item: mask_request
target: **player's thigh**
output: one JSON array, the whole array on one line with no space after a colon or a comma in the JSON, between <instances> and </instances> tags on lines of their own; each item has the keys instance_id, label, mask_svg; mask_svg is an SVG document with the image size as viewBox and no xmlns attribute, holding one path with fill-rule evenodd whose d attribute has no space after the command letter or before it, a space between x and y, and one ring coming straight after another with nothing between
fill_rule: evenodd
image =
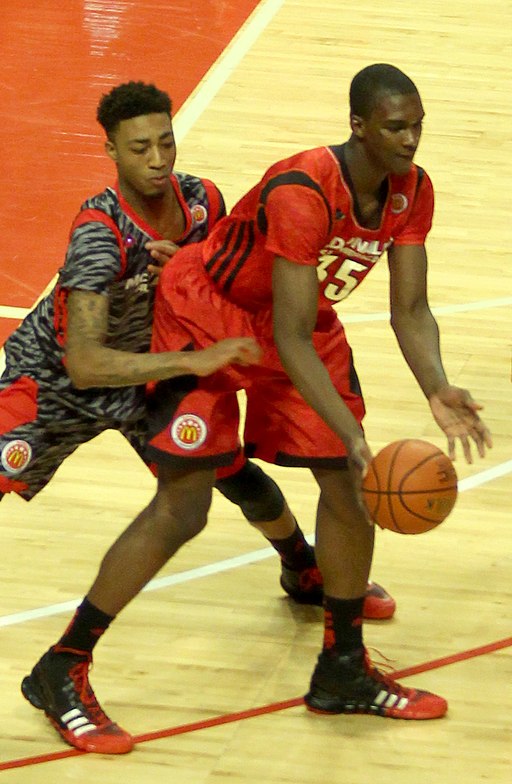
<instances>
[{"instance_id":1,"label":"player's thigh","mask_svg":"<svg viewBox=\"0 0 512 784\"><path fill-rule=\"evenodd\" d=\"M189 466L181 467L173 467L166 465L159 465L157 493L153 503L157 515L171 526L180 530L185 541L198 534L206 524L209 509L211 504L213 488L215 480L214 470L209 468Z\"/></svg>"},{"instance_id":2,"label":"player's thigh","mask_svg":"<svg viewBox=\"0 0 512 784\"><path fill-rule=\"evenodd\" d=\"M66 408L59 406L51 395L31 377L21 376L9 382L3 382L0 391L0 489L3 493L14 491L29 500L47 484L63 461L81 444L98 435L106 426L93 422L84 422L70 416Z\"/></svg>"},{"instance_id":3,"label":"player's thigh","mask_svg":"<svg viewBox=\"0 0 512 784\"><path fill-rule=\"evenodd\" d=\"M173 384L170 388L165 382L156 386L154 393L148 401L148 443L143 453L146 460L175 469L198 468L213 468L230 465L236 457L240 449L239 429L239 407L236 393L232 391L222 392L204 388L200 383L192 390L182 395Z\"/></svg>"},{"instance_id":4,"label":"player's thigh","mask_svg":"<svg viewBox=\"0 0 512 784\"><path fill-rule=\"evenodd\" d=\"M267 383L256 384L247 390L247 405L244 435L244 441L247 456L257 458L281 465L309 467L314 464L332 467L345 465L346 448L343 443L311 407L307 405L288 379L284 377L279 380L273 379Z\"/></svg>"},{"instance_id":5,"label":"player's thigh","mask_svg":"<svg viewBox=\"0 0 512 784\"><path fill-rule=\"evenodd\" d=\"M280 366L276 363L274 372L269 368L268 377L253 384L247 391L247 410L245 430L246 449L248 456L253 456L283 465L298 466L314 466L328 468L343 468L346 464L347 448L310 405L304 401ZM365 411L360 386L353 363L351 350L340 323L336 322L328 332L313 334L315 349L329 374L333 385L357 421L361 424Z\"/></svg>"},{"instance_id":6,"label":"player's thigh","mask_svg":"<svg viewBox=\"0 0 512 784\"><path fill-rule=\"evenodd\" d=\"M359 514L362 508L360 494L358 488L358 477L347 463L342 469L328 469L317 467L312 467L312 472L320 490L321 503L335 516L345 517L356 513Z\"/></svg>"}]
</instances>

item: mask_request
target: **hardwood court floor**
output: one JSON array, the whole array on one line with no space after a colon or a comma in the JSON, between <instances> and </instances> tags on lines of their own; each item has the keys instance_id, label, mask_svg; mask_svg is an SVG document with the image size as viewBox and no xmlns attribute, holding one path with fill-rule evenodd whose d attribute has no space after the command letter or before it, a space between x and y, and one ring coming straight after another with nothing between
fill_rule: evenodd
<instances>
[{"instance_id":1,"label":"hardwood court floor","mask_svg":"<svg viewBox=\"0 0 512 784\"><path fill-rule=\"evenodd\" d=\"M362 717L317 717L297 705L251 717L246 711L298 698L305 692L321 641L321 610L292 606L279 589L277 559L228 502L216 495L208 528L163 569L158 581L127 608L98 647L91 680L104 707L118 722L145 740L127 757L76 756L19 693L19 681L62 630L112 540L151 497L154 483L117 434L108 432L70 457L47 489L29 505L9 496L1 504L0 684L0 769L6 782L30 784L60 781L166 784L342 784L426 784L451 781L509 783L511 766L511 469L511 289L508 194L512 155L510 135L510 4L475 2L387 3L290 0L262 2L207 76L194 69L195 53L213 38L218 54L227 15L238 13L231 36L255 4L206 2L191 11L176 3L72 0L65 6L44 0L29 11L17 0L0 11L9 112L4 117L6 141L3 154L11 196L0 211L8 258L2 261L1 315L13 326L11 307L29 308L59 266L70 221L81 199L113 179L93 119L98 93L125 78L152 78L165 88L170 66L176 85L194 70L196 89L176 114L180 168L213 178L224 191L229 205L254 183L268 164L299 149L344 140L348 132L347 90L352 75L369 62L390 61L408 72L420 88L427 114L418 160L433 178L437 196L435 223L429 241L431 303L440 323L445 366L453 383L469 388L482 403L496 443L486 460L468 466L457 460L462 490L453 514L439 529L417 538L378 533L373 576L394 594L399 606L394 621L366 625L366 643L390 659L394 670L424 669L403 682L438 691L450 701L450 713L443 721L410 723ZM361 289L341 307L368 405L366 428L373 450L396 438L421 437L445 445L397 349L387 321L387 269L382 261ZM307 533L313 533L316 490L307 472L271 468ZM31 32L23 47L12 45L24 28ZM190 724L188 731L166 737L166 731ZM214 9L225 17L208 22ZM24 84L14 81L17 67Z\"/></svg>"}]
</instances>

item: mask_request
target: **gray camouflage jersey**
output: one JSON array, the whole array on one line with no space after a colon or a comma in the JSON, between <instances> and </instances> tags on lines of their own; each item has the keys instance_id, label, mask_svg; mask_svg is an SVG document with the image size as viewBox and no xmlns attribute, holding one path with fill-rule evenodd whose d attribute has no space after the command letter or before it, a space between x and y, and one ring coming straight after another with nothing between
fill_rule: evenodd
<instances>
[{"instance_id":1,"label":"gray camouflage jersey","mask_svg":"<svg viewBox=\"0 0 512 784\"><path fill-rule=\"evenodd\" d=\"M145 415L145 386L134 387L77 389L72 385L64 366L68 295L73 288L109 297L108 346L112 349L146 353L150 347L154 293L153 279L146 267L151 259L144 246L150 239L162 239L129 206L115 186L85 201L72 226L65 262L59 273L56 286L35 308L9 338L5 345L6 368L0 380L0 453L20 438L32 451L30 462L22 472L14 472L7 461L1 461L0 476L18 479L29 487L14 490L26 498L32 497L48 480L65 457L80 444L108 428L120 429L138 451L142 436L141 423ZM182 237L175 242L180 246L203 240L217 220L226 213L221 193L212 182L182 173L173 173L171 181L184 214L186 227ZM17 391L17 381L24 376L37 383L37 415L17 418L21 425L13 429L8 424L10 417L2 413L2 400L8 394L17 414L23 414L25 403ZM0 492L12 489L0 480Z\"/></svg>"}]
</instances>

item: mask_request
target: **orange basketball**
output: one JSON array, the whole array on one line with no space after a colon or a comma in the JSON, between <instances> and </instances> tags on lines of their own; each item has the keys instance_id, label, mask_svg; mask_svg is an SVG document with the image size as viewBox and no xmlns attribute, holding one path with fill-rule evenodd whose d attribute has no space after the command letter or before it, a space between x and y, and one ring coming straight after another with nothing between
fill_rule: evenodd
<instances>
[{"instance_id":1,"label":"orange basketball","mask_svg":"<svg viewBox=\"0 0 512 784\"><path fill-rule=\"evenodd\" d=\"M435 445L419 439L404 439L389 444L378 453L371 462L362 486L364 500L372 520L381 527L405 534L416 534L425 532L439 525L449 514L453 508L457 497L457 475L450 459Z\"/></svg>"}]
</instances>

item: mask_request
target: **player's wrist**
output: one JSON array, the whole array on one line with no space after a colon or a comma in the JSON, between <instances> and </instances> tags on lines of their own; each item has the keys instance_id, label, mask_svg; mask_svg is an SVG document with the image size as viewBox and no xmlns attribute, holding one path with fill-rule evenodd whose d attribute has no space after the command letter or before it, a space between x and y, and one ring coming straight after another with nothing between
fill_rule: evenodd
<instances>
[{"instance_id":1,"label":"player's wrist","mask_svg":"<svg viewBox=\"0 0 512 784\"><path fill-rule=\"evenodd\" d=\"M422 385L422 389L426 397L429 402L432 398L439 397L445 391L451 388L451 385L444 374L435 379L430 379Z\"/></svg>"}]
</instances>

